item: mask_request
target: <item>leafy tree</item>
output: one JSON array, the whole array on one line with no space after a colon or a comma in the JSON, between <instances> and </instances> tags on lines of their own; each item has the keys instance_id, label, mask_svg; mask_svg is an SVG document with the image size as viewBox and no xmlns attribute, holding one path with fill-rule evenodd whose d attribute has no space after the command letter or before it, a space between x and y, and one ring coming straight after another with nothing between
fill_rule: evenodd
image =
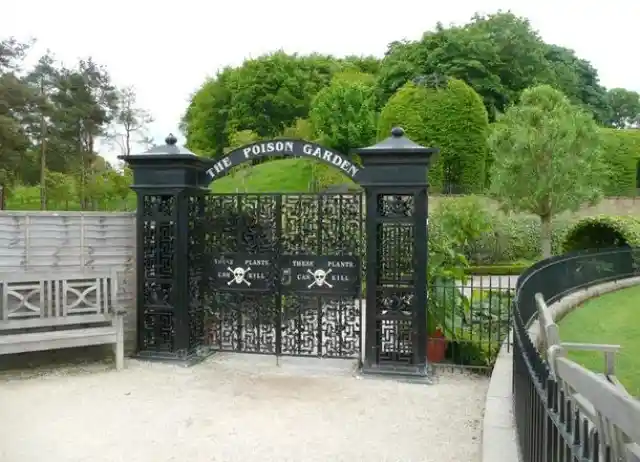
<instances>
[{"instance_id":1,"label":"leafy tree","mask_svg":"<svg viewBox=\"0 0 640 462\"><path fill-rule=\"evenodd\" d=\"M311 103L310 118L311 124L318 138L322 144L347 154L350 149L369 145L375 140L376 132L376 106L373 82L369 76L360 74L342 74L333 80L331 84L320 91Z\"/></svg>"},{"instance_id":2,"label":"leafy tree","mask_svg":"<svg viewBox=\"0 0 640 462\"><path fill-rule=\"evenodd\" d=\"M526 19L520 18L509 12L501 12L491 15L473 17L471 22L461 27L445 27L439 23L434 31L426 32L419 42L393 42L382 64L379 79L383 95L389 95L406 82L419 76L436 74L453 77L464 81L482 96L487 110L491 118L515 101L522 90L538 81L547 81L552 75L548 61L544 58L544 43Z\"/></svg>"},{"instance_id":3,"label":"leafy tree","mask_svg":"<svg viewBox=\"0 0 640 462\"><path fill-rule=\"evenodd\" d=\"M590 115L573 105L565 95L548 85L543 85L524 90L519 104L509 108L493 127L489 142L494 158L494 163L491 175L491 192L509 211L526 212L537 215L541 221L541 247L543 258L551 255L551 225L553 216L568 210L576 210L586 202L595 203L602 195L603 186L607 174L600 146L600 134L596 124Z\"/></svg>"},{"instance_id":4,"label":"leafy tree","mask_svg":"<svg viewBox=\"0 0 640 462\"><path fill-rule=\"evenodd\" d=\"M607 98L606 89L599 82L598 72L588 61L578 58L573 50L555 45L546 45L546 58L551 63L554 76L552 80L554 86L564 93L575 104L583 108L593 115L596 121L604 124L610 116L610 108Z\"/></svg>"},{"instance_id":5,"label":"leafy tree","mask_svg":"<svg viewBox=\"0 0 640 462\"><path fill-rule=\"evenodd\" d=\"M289 138L305 140L310 141L315 141L315 136L313 127L309 119L302 119L300 118L295 120L293 124L285 128L282 134L282 138Z\"/></svg>"},{"instance_id":6,"label":"leafy tree","mask_svg":"<svg viewBox=\"0 0 640 462\"><path fill-rule=\"evenodd\" d=\"M608 122L609 125L617 128L622 128L637 127L640 123L640 96L637 92L620 88L615 88L607 91L607 100L611 108L611 116Z\"/></svg>"},{"instance_id":7,"label":"leafy tree","mask_svg":"<svg viewBox=\"0 0 640 462\"><path fill-rule=\"evenodd\" d=\"M226 130L231 94L230 90L226 83L232 72L232 68L226 68L213 79L206 81L203 85L193 96L181 123L181 130L186 134L186 146L195 153L215 158L221 157L228 142L228 134Z\"/></svg>"},{"instance_id":8,"label":"leafy tree","mask_svg":"<svg viewBox=\"0 0 640 462\"><path fill-rule=\"evenodd\" d=\"M154 121L149 112L139 107L137 103L137 96L135 88L129 86L117 91L117 105L114 111L113 118L114 126L107 135L112 144L118 147L122 155L131 155L133 145L138 144L148 147L152 142L147 132L147 125Z\"/></svg>"},{"instance_id":9,"label":"leafy tree","mask_svg":"<svg viewBox=\"0 0 640 462\"><path fill-rule=\"evenodd\" d=\"M374 66L374 62L366 58L347 58L343 60L316 54L306 56L292 55L281 51L245 61L242 66L235 68L226 68L204 84L193 96L181 125L187 137L187 146L195 152L213 157L221 157L229 143L230 134L250 129L261 138L272 138L280 135L298 119L308 117L311 101L320 90L328 85L336 72L346 69L355 70Z\"/></svg>"},{"instance_id":10,"label":"leafy tree","mask_svg":"<svg viewBox=\"0 0 640 462\"><path fill-rule=\"evenodd\" d=\"M421 40L413 42L392 42L383 60L377 77L380 97L383 103L407 82L421 75L439 74L463 80L481 95L491 121L511 104L517 103L520 94L524 89L534 85L547 83L558 87L576 103L591 111L599 122L606 120L608 108L603 87L599 85L597 72L588 61L577 58L573 51L545 43L527 20L511 13L500 11L494 14L476 15L467 25L446 27L439 23L434 30L426 32Z\"/></svg>"},{"instance_id":11,"label":"leafy tree","mask_svg":"<svg viewBox=\"0 0 640 462\"><path fill-rule=\"evenodd\" d=\"M29 131L32 139L37 140L38 146L33 146L38 149L40 157L40 173L39 177L40 189L40 199L41 209L45 210L47 206L47 186L49 183L47 180L47 152L49 132L52 127L52 116L55 110L51 98L56 89L60 77L53 56L48 49L46 54L40 58L37 64L27 76L25 80L27 84L31 85L37 97L36 103L36 107L30 117L31 121Z\"/></svg>"},{"instance_id":12,"label":"leafy tree","mask_svg":"<svg viewBox=\"0 0 640 462\"><path fill-rule=\"evenodd\" d=\"M60 209L67 208L67 202L75 197L76 193L75 186L72 176L57 172L46 171L45 176L47 195L46 197L47 201L46 208Z\"/></svg>"},{"instance_id":13,"label":"leafy tree","mask_svg":"<svg viewBox=\"0 0 640 462\"><path fill-rule=\"evenodd\" d=\"M30 44L20 42L13 38L0 41L0 103L0 156L0 169L5 171L10 182L22 180L23 173L33 166L33 162L29 157L31 144L28 133L23 123L36 101L36 95L20 76L20 72L24 57L29 48Z\"/></svg>"},{"instance_id":14,"label":"leafy tree","mask_svg":"<svg viewBox=\"0 0 640 462\"><path fill-rule=\"evenodd\" d=\"M428 76L413 83L409 83L393 96L381 112L378 128L378 138L387 137L393 126L399 125L405 128L408 136L415 141L426 146L440 148L440 153L430 169L429 182L436 191L444 186L456 188L454 192L472 193L480 191L485 187L487 156L486 138L488 133L488 117L481 98L476 92L462 81L455 79L444 79L440 76Z\"/></svg>"}]
</instances>

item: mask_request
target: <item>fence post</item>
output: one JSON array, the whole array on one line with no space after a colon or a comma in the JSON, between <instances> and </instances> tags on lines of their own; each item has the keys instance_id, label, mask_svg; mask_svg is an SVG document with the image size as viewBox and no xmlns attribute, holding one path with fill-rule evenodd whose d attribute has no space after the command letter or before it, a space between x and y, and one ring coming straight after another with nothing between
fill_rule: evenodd
<instances>
[{"instance_id":1,"label":"fence post","mask_svg":"<svg viewBox=\"0 0 640 462\"><path fill-rule=\"evenodd\" d=\"M431 156L438 150L421 146L406 137L402 128L397 127L392 130L390 137L373 146L354 150L355 154L359 155L365 168L361 185L365 188L366 202L366 263L365 348L363 366L363 373L420 377L427 377L426 343L427 339L427 288L428 186L427 175Z\"/></svg>"},{"instance_id":2,"label":"fence post","mask_svg":"<svg viewBox=\"0 0 640 462\"><path fill-rule=\"evenodd\" d=\"M118 157L126 162L133 171L133 183L131 187L137 194L136 229L137 237L136 262L137 356L142 359L170 360L190 364L201 359L204 334L204 309L200 292L202 273L198 264L189 264L190 256L201 250L192 248L194 244L192 237L199 234L200 217L195 215L202 212L199 204L207 183L203 177L204 162L187 149L176 145L177 141L173 135L168 135L163 146L157 146L142 154Z\"/></svg>"}]
</instances>

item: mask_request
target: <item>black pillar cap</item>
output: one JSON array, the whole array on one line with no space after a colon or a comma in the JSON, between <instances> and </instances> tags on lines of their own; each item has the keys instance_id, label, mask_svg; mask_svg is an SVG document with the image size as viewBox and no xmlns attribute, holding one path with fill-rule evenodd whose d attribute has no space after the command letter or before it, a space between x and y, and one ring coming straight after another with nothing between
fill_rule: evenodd
<instances>
[{"instance_id":1,"label":"black pillar cap","mask_svg":"<svg viewBox=\"0 0 640 462\"><path fill-rule=\"evenodd\" d=\"M369 164L410 163L422 164L429 161L431 157L439 152L439 149L425 147L413 141L405 136L404 130L400 127L394 127L391 131L391 136L371 146L352 150L352 153L359 155L365 165Z\"/></svg>"}]
</instances>

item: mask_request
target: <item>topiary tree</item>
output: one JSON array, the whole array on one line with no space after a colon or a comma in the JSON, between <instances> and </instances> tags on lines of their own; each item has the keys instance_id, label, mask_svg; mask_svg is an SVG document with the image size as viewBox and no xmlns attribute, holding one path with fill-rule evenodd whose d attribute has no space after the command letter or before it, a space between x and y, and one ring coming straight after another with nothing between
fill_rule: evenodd
<instances>
[{"instance_id":1,"label":"topiary tree","mask_svg":"<svg viewBox=\"0 0 640 462\"><path fill-rule=\"evenodd\" d=\"M481 191L485 187L487 152L488 116L481 98L475 91L461 80L444 78L434 75L417 79L407 84L391 97L382 111L378 126L378 138L386 138L394 125L402 126L410 138L422 145L440 148L440 154L431 168L429 176L431 185L435 189L447 185L455 187L457 192L472 193Z\"/></svg>"},{"instance_id":2,"label":"topiary tree","mask_svg":"<svg viewBox=\"0 0 640 462\"><path fill-rule=\"evenodd\" d=\"M491 174L491 193L507 210L532 213L540 218L540 244L543 258L551 257L552 218L559 213L569 210L575 211L585 202L594 203L601 198L606 176L606 169L600 147L600 133L592 117L570 103L567 97L547 84L523 91L519 105L510 107L494 126L489 142L495 161Z\"/></svg>"},{"instance_id":3,"label":"topiary tree","mask_svg":"<svg viewBox=\"0 0 640 462\"><path fill-rule=\"evenodd\" d=\"M396 126L401 126L409 138L418 143L427 146L431 146L428 132L425 128L425 115L428 111L427 100L428 100L426 88L412 83L407 83L392 96L383 108L378 120L378 139L384 139L388 137L392 128ZM441 190L443 182L443 172L441 156L434 158L429 170L429 181L432 190Z\"/></svg>"},{"instance_id":4,"label":"topiary tree","mask_svg":"<svg viewBox=\"0 0 640 462\"><path fill-rule=\"evenodd\" d=\"M638 162L640 159L640 130L625 130L601 128L602 147L604 155L604 160L608 167L608 180L603 193L607 196L636 196Z\"/></svg>"},{"instance_id":5,"label":"topiary tree","mask_svg":"<svg viewBox=\"0 0 640 462\"><path fill-rule=\"evenodd\" d=\"M635 247L640 246L640 219L629 216L614 216L600 215L598 216L586 217L579 220L568 229L562 243L563 250L566 252L593 249L601 249L615 247Z\"/></svg>"}]
</instances>

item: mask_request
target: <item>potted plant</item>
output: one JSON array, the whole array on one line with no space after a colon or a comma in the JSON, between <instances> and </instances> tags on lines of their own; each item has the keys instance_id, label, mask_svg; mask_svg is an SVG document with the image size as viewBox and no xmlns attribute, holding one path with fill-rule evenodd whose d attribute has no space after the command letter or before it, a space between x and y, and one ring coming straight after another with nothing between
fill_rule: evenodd
<instances>
[{"instance_id":1,"label":"potted plant","mask_svg":"<svg viewBox=\"0 0 640 462\"><path fill-rule=\"evenodd\" d=\"M447 341L443 332L440 326L437 326L433 331L428 334L426 350L427 352L427 358L429 362L433 363L437 363L442 361L445 359L447 347Z\"/></svg>"}]
</instances>

